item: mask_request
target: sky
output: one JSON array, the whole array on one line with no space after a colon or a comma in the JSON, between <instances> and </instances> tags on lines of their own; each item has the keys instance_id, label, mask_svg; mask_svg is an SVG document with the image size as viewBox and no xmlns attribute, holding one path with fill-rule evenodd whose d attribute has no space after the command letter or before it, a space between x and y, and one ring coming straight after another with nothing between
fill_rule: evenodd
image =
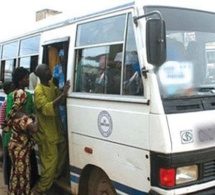
<instances>
[{"instance_id":1,"label":"sky","mask_svg":"<svg viewBox=\"0 0 215 195\"><path fill-rule=\"evenodd\" d=\"M64 15L77 16L83 15L85 13L89 13L111 7L117 5L118 5L133 1L131 0L79 0L75 1L67 0L8 0L3 2L0 7L0 41L16 36L27 31L31 26L35 24L35 12L44 9L51 9L63 12Z\"/></svg>"}]
</instances>

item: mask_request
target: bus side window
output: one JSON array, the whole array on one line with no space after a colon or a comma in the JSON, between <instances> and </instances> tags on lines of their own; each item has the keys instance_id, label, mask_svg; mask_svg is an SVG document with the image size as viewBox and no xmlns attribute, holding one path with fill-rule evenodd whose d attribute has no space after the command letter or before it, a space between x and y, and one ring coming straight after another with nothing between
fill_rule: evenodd
<instances>
[{"instance_id":1,"label":"bus side window","mask_svg":"<svg viewBox=\"0 0 215 195\"><path fill-rule=\"evenodd\" d=\"M75 91L78 92L82 92L91 93L95 91L95 83L97 70L98 62L97 62L95 57L92 57L88 56L91 52L91 50L89 49L83 49L76 52L83 54L79 56L77 62L78 62L76 70L76 84Z\"/></svg>"},{"instance_id":2,"label":"bus side window","mask_svg":"<svg viewBox=\"0 0 215 195\"><path fill-rule=\"evenodd\" d=\"M132 16L133 15L129 14L127 30L126 45L126 51L124 55L124 63L123 82L123 94L126 95L143 95L143 84L141 74L140 65L137 50L136 42L134 33L134 29L132 20Z\"/></svg>"},{"instance_id":3,"label":"bus side window","mask_svg":"<svg viewBox=\"0 0 215 195\"><path fill-rule=\"evenodd\" d=\"M79 57L77 61L78 62L76 70L76 92L98 93L105 94L120 94L121 69L116 68L116 62L114 62L114 57L118 51L122 50L122 45L113 45L111 46L107 46L92 48L88 48L77 51L77 54L80 53L81 55L75 55Z\"/></svg>"},{"instance_id":4,"label":"bus side window","mask_svg":"<svg viewBox=\"0 0 215 195\"><path fill-rule=\"evenodd\" d=\"M138 58L136 42L134 34L134 29L132 16L130 12L128 15L124 14L87 23L79 24L77 32L76 46L79 48L76 50L75 87L75 91L78 92L93 93L108 94L131 95L143 95L143 87L140 66ZM94 31L89 34L89 29ZM100 44L96 48L95 44ZM118 28L116 32L115 25ZM128 61L122 58L128 58ZM93 47L90 47L91 43Z\"/></svg>"},{"instance_id":5,"label":"bus side window","mask_svg":"<svg viewBox=\"0 0 215 195\"><path fill-rule=\"evenodd\" d=\"M125 95L142 95L143 91L143 89L141 77L140 67L138 58L136 50L131 52L127 52L125 55L124 71L123 75L124 75L123 87L123 91Z\"/></svg>"}]
</instances>

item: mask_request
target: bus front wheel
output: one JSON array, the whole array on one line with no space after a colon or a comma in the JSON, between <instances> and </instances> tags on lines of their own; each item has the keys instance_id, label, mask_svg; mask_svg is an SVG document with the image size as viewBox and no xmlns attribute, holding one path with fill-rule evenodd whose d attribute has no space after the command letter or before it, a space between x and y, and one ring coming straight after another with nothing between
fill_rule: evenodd
<instances>
[{"instance_id":1,"label":"bus front wheel","mask_svg":"<svg viewBox=\"0 0 215 195\"><path fill-rule=\"evenodd\" d=\"M88 195L116 195L116 192L110 180L106 174L100 169L93 169L90 175L88 186Z\"/></svg>"}]
</instances>

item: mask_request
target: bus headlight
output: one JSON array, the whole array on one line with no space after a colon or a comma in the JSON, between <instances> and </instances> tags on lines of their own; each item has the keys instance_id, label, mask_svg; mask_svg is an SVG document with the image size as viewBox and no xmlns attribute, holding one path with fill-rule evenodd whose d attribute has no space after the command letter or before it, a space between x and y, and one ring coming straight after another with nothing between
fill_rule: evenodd
<instances>
[{"instance_id":1,"label":"bus headlight","mask_svg":"<svg viewBox=\"0 0 215 195\"><path fill-rule=\"evenodd\" d=\"M160 168L160 173L159 171L160 177L160 183L162 186L169 187L173 187L176 185L182 184L194 181L198 179L198 166L196 165L189 165L191 166L187 166L175 168Z\"/></svg>"},{"instance_id":2,"label":"bus headlight","mask_svg":"<svg viewBox=\"0 0 215 195\"><path fill-rule=\"evenodd\" d=\"M176 185L178 184L182 184L197 180L198 178L198 166L196 165L190 165L192 166L178 167L176 170Z\"/></svg>"}]
</instances>

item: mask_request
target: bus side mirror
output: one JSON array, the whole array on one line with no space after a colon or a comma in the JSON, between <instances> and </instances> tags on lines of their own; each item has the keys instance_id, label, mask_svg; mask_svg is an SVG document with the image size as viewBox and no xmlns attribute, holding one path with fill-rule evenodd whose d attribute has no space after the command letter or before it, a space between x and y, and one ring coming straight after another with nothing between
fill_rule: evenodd
<instances>
[{"instance_id":1,"label":"bus side mirror","mask_svg":"<svg viewBox=\"0 0 215 195\"><path fill-rule=\"evenodd\" d=\"M146 39L147 57L148 63L158 66L162 65L165 62L166 58L166 36L165 32L166 32L165 26L165 22L163 20L157 19L149 19L146 24Z\"/></svg>"}]
</instances>

